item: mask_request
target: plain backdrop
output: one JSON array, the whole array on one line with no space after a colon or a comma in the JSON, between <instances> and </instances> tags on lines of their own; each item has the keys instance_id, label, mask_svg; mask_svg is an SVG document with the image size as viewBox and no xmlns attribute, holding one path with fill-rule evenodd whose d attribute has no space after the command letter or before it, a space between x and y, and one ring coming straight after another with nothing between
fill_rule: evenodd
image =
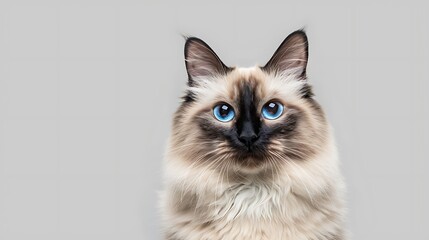
<instances>
[{"instance_id":1,"label":"plain backdrop","mask_svg":"<svg viewBox=\"0 0 429 240\"><path fill-rule=\"evenodd\" d=\"M227 65L251 66L265 63L284 38L294 30L304 27L308 33L310 48L308 74L318 99L324 107L334 128L342 162L342 168L348 187L348 224L354 239L429 240L429 93L429 8L425 1L355 1L254 1L128 1L90 0L60 1L1 1L0 6L0 240L110 240L161 240L157 193L162 187L162 155L170 127L172 114L178 105L186 80L183 55L184 35L198 36L211 45Z\"/></svg>"}]
</instances>

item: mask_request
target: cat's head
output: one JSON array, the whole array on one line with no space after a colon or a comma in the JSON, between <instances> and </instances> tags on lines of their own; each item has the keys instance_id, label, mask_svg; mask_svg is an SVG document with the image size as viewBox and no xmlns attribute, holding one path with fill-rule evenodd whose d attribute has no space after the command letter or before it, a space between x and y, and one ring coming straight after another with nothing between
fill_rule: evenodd
<instances>
[{"instance_id":1,"label":"cat's head","mask_svg":"<svg viewBox=\"0 0 429 240\"><path fill-rule=\"evenodd\" d=\"M248 68L229 67L225 65L211 48L204 42L197 38L188 38L185 45L185 61L189 80L184 100L174 117L171 151L188 164L194 166L211 166L219 168L233 168L245 171L256 171L270 167L275 167L285 162L296 161L305 161L316 155L324 146L328 127L323 113L319 105L313 98L311 88L306 79L306 70L308 58L308 44L307 37L303 30L299 30L291 34L285 39L265 66Z\"/></svg>"}]
</instances>

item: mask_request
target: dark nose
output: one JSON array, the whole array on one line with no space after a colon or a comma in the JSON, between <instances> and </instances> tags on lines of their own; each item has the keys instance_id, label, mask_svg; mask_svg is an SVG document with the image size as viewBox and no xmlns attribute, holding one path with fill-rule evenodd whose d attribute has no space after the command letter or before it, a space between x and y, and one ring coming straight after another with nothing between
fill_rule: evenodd
<instances>
[{"instance_id":1,"label":"dark nose","mask_svg":"<svg viewBox=\"0 0 429 240\"><path fill-rule=\"evenodd\" d=\"M242 132L240 133L239 137L238 137L241 142L250 150L250 149L253 144L258 138L258 137L253 128L244 128Z\"/></svg>"},{"instance_id":2,"label":"dark nose","mask_svg":"<svg viewBox=\"0 0 429 240\"><path fill-rule=\"evenodd\" d=\"M239 139L242 143L246 145L246 147L250 149L253 144L257 139L258 138L256 134L248 136L240 136Z\"/></svg>"}]
</instances>

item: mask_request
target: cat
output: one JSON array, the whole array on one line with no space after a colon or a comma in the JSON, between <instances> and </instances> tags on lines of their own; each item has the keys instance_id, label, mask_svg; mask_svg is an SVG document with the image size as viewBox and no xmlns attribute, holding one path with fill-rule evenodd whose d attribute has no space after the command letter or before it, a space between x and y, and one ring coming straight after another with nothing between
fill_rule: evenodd
<instances>
[{"instance_id":1,"label":"cat","mask_svg":"<svg viewBox=\"0 0 429 240\"><path fill-rule=\"evenodd\" d=\"M297 30L289 35L281 44L266 65L249 68L229 67L224 64L213 50L203 40L193 37L187 38L185 46L185 63L188 76L188 85L182 102L174 116L172 129L165 155L165 188L161 196L165 240L345 240L347 236L344 225L345 205L343 198L345 188L340 170L336 147L330 126L321 107L315 99L306 75L308 56L308 39L304 30Z\"/></svg>"}]
</instances>

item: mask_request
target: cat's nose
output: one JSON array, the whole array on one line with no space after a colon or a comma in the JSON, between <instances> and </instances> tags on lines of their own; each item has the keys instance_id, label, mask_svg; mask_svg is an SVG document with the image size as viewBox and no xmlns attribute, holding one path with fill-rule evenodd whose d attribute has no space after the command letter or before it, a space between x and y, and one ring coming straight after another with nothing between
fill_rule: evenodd
<instances>
[{"instance_id":1,"label":"cat's nose","mask_svg":"<svg viewBox=\"0 0 429 240\"><path fill-rule=\"evenodd\" d=\"M246 131L244 132L242 132L239 136L239 140L249 149L258 138L258 137L255 132L251 131L252 132Z\"/></svg>"}]
</instances>

